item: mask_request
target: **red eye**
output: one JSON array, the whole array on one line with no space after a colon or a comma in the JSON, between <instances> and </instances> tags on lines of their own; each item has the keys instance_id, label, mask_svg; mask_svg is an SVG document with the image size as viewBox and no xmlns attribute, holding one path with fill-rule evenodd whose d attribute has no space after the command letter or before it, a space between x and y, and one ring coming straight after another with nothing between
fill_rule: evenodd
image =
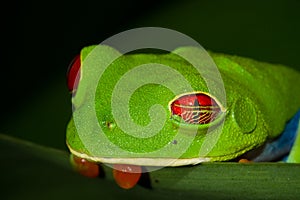
<instances>
[{"instance_id":1,"label":"red eye","mask_svg":"<svg viewBox=\"0 0 300 200\"><path fill-rule=\"evenodd\" d=\"M170 106L172 114L172 116L176 115L178 116L187 123L190 124L207 124L211 122L216 119L221 112L221 108L220 107L214 99L210 96L204 93L198 92L199 93L186 94L174 100L173 101Z\"/></svg>"},{"instance_id":2,"label":"red eye","mask_svg":"<svg viewBox=\"0 0 300 200\"><path fill-rule=\"evenodd\" d=\"M80 55L77 55L71 62L68 69L67 76L67 83L69 91L72 92L76 91L79 79L80 79L80 72L79 74L81 64L80 57Z\"/></svg>"}]
</instances>

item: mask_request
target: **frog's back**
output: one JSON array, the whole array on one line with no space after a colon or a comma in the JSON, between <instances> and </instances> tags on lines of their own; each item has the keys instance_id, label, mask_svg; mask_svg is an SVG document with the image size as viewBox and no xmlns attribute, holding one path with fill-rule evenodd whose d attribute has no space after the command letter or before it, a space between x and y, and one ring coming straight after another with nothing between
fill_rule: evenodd
<instances>
[{"instance_id":1,"label":"frog's back","mask_svg":"<svg viewBox=\"0 0 300 200\"><path fill-rule=\"evenodd\" d=\"M213 52L212 56L221 72L225 78L224 82L226 82L226 78L233 79L239 84L243 86L245 90L249 90L253 94L253 98L257 103L266 121L266 125L269 130L271 135L275 136L280 133L285 125L286 121L290 119L297 111L300 107L300 94L299 90L300 80L300 73L293 69L283 65L273 64L256 61L252 59L242 57L219 54L214 54ZM227 90L234 89L235 88L226 88L226 93L231 92Z\"/></svg>"}]
</instances>

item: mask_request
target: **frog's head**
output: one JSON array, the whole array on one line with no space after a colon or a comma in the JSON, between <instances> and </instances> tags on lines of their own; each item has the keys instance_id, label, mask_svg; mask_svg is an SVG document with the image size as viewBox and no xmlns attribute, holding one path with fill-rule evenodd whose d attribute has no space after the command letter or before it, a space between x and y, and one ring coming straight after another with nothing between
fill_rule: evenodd
<instances>
[{"instance_id":1,"label":"frog's head","mask_svg":"<svg viewBox=\"0 0 300 200\"><path fill-rule=\"evenodd\" d=\"M196 49L191 47L180 48L169 54L142 54L122 55L111 47L99 45L85 48L81 51L81 55L74 62L74 66L80 65L80 73L74 72L69 85L75 91L72 100L74 108L73 117L68 126L67 135L67 144L73 154L96 162L159 166L171 165L175 166L200 163L201 162L232 159L261 144L266 138L266 134L260 132L263 125L259 120L260 116L249 92L238 86L232 79L222 72L222 67L218 67L223 79L218 78L211 69L201 68L200 72L193 66L179 55L192 55ZM227 93L227 101L225 98L224 85ZM203 74L208 76L203 78ZM75 85L73 80L77 80Z\"/></svg>"}]
</instances>

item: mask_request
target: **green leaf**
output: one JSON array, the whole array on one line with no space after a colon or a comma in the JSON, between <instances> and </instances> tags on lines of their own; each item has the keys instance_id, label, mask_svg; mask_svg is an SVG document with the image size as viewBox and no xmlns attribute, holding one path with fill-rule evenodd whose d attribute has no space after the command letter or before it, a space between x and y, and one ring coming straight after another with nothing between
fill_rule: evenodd
<instances>
[{"instance_id":1,"label":"green leaf","mask_svg":"<svg viewBox=\"0 0 300 200\"><path fill-rule=\"evenodd\" d=\"M69 163L69 154L63 151L38 145L4 135L0 135L1 183L1 199L110 199L128 198L159 199L181 199L185 198L194 199L299 199L300 193L300 164L270 163L241 164L237 163L210 163L194 166L171 168L165 168L155 171L149 173L152 188L146 188L139 185L130 190L124 190L118 187L113 181L111 168L103 165L104 170L106 175L105 178L93 179L83 177L73 171Z\"/></svg>"}]
</instances>

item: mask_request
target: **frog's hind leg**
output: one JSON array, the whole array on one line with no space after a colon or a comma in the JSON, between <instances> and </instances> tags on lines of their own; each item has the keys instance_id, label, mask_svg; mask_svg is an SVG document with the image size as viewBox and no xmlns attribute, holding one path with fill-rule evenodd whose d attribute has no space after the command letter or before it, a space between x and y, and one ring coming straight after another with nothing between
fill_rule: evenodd
<instances>
[{"instance_id":1,"label":"frog's hind leg","mask_svg":"<svg viewBox=\"0 0 300 200\"><path fill-rule=\"evenodd\" d=\"M289 162L298 162L300 163L300 131L299 127L300 119L300 109L294 116L287 124L282 134L275 140L266 144L260 154L255 158L251 161L258 162L278 161Z\"/></svg>"},{"instance_id":2,"label":"frog's hind leg","mask_svg":"<svg viewBox=\"0 0 300 200\"><path fill-rule=\"evenodd\" d=\"M289 155L288 156L286 160L286 162L291 163L300 163L300 118L298 121L298 127L295 141ZM300 111L299 112L300 114Z\"/></svg>"}]
</instances>

